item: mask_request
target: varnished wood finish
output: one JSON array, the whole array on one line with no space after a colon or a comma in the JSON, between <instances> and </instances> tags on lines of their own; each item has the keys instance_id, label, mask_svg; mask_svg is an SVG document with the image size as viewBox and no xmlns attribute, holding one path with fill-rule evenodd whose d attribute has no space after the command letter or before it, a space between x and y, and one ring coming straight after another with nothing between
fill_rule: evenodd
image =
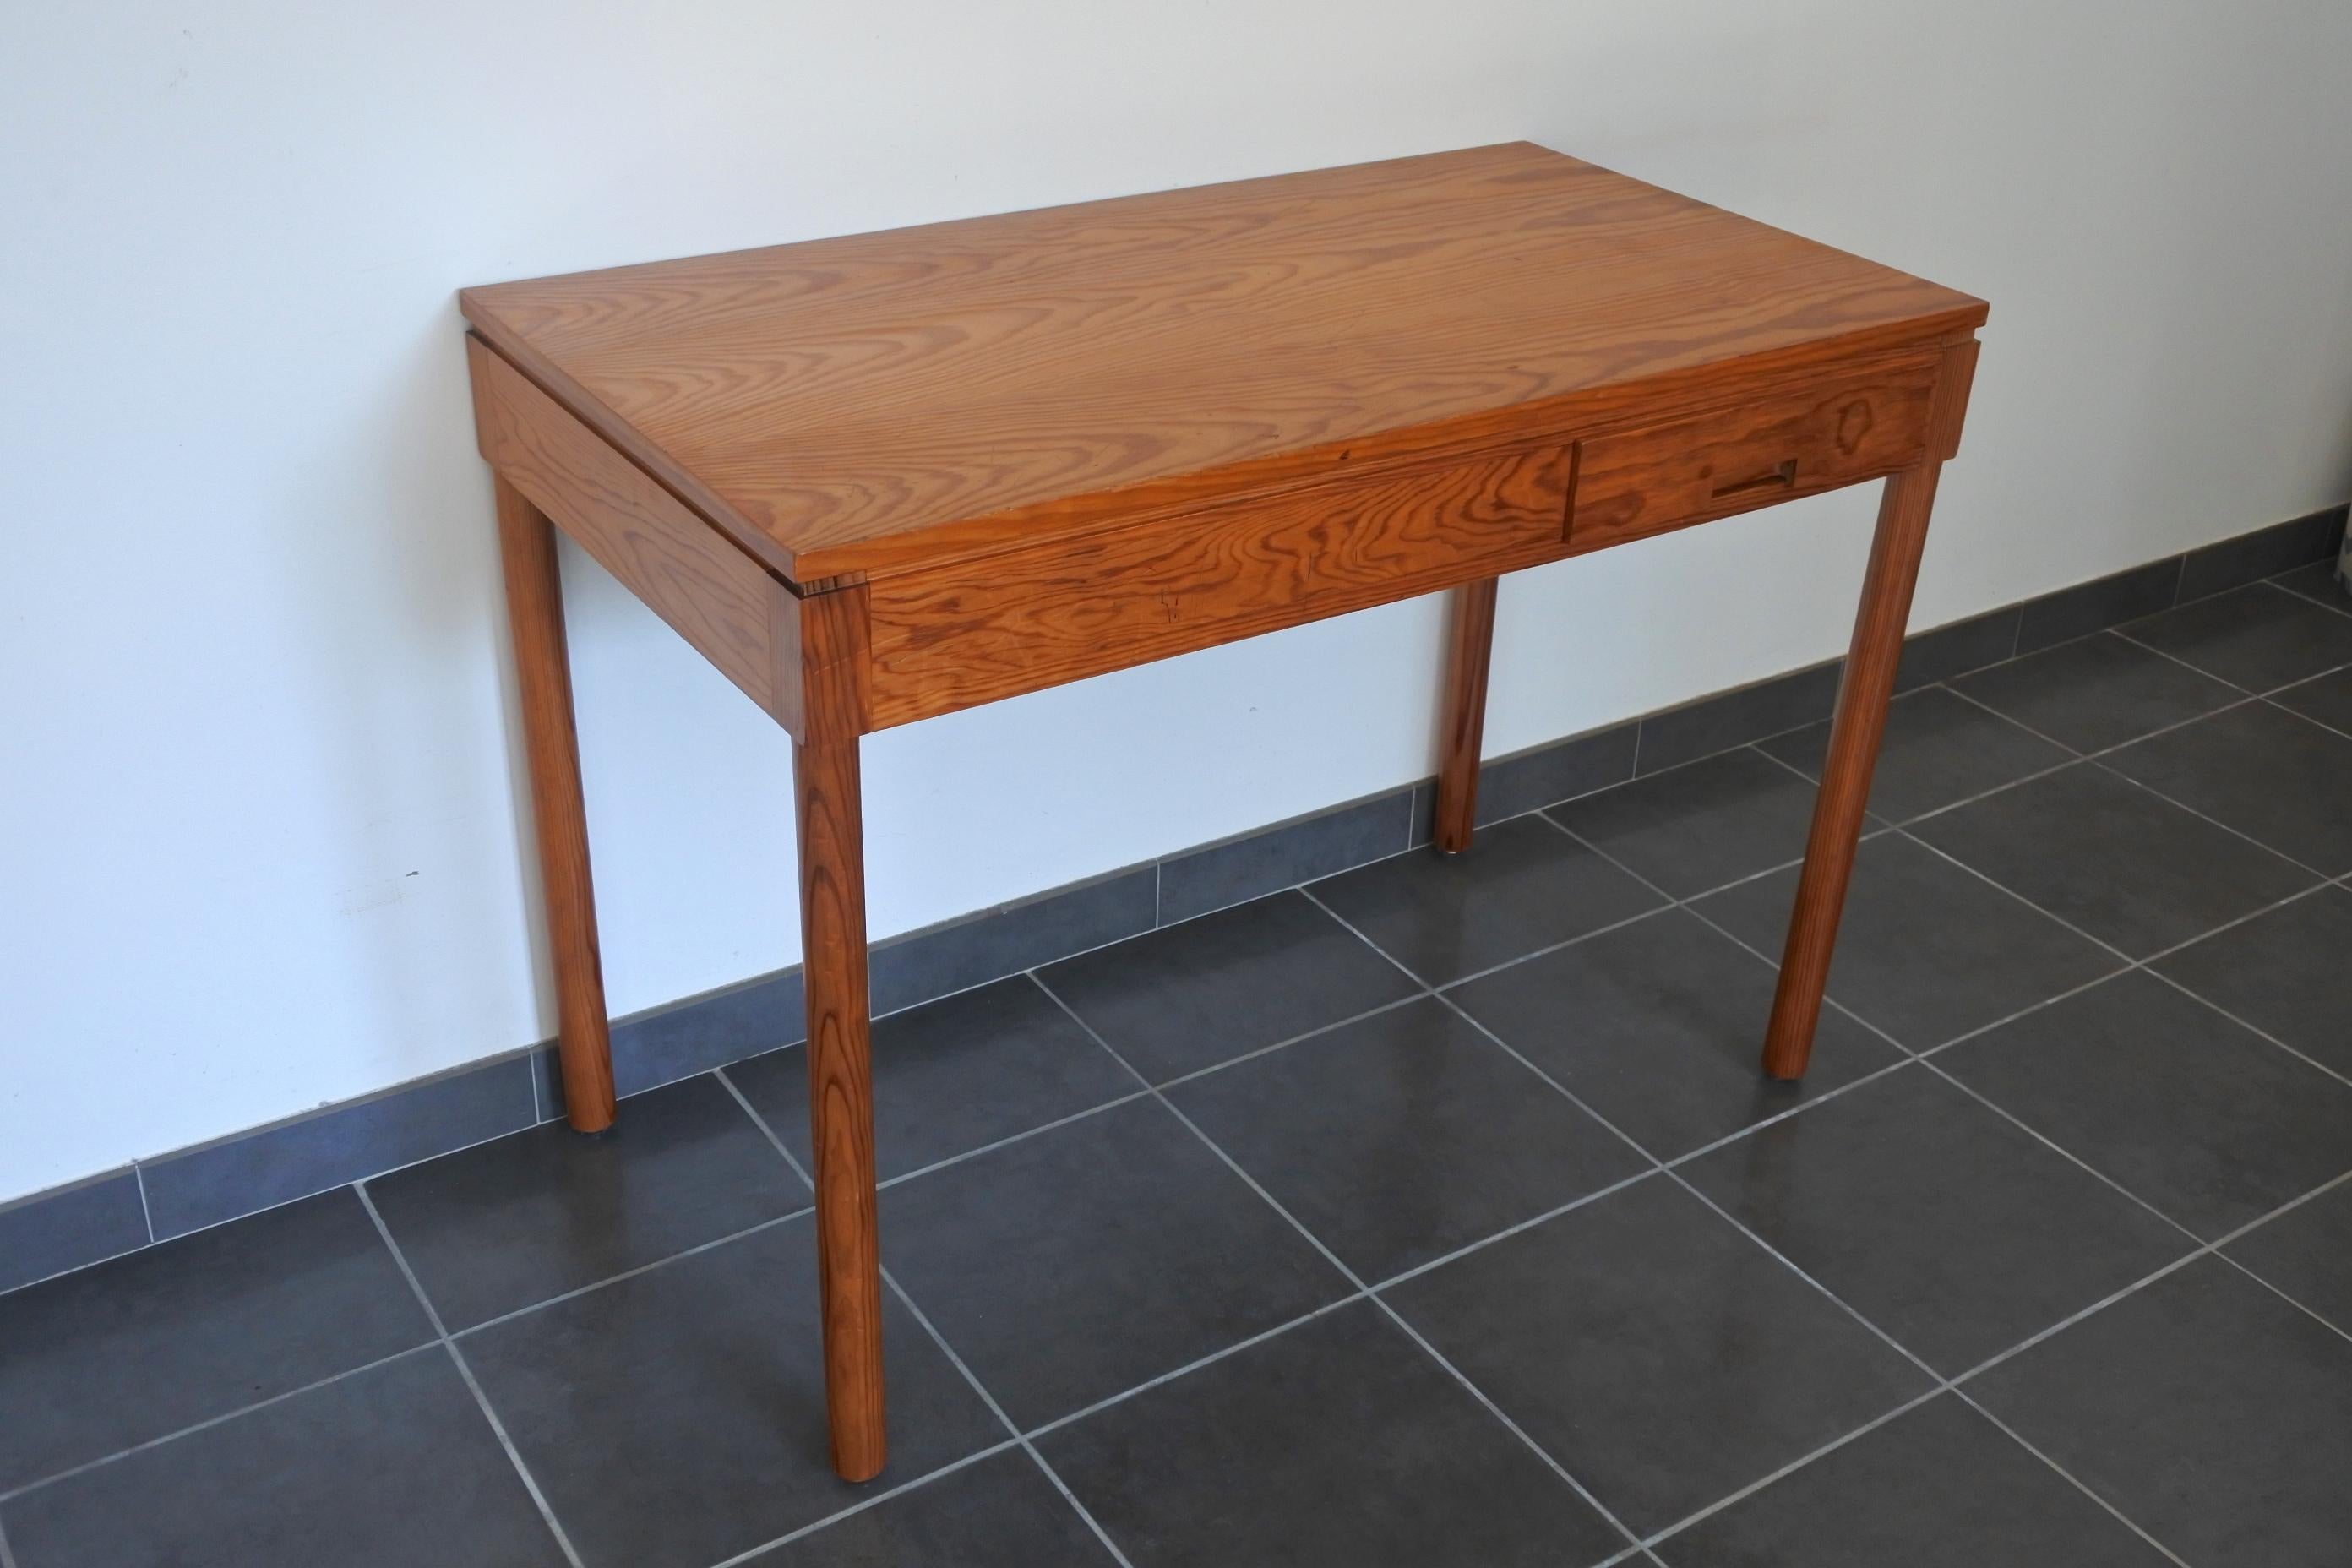
<instances>
[{"instance_id":1,"label":"varnished wood finish","mask_svg":"<svg viewBox=\"0 0 2352 1568\"><path fill-rule=\"evenodd\" d=\"M871 584L874 723L892 725L1450 585L1465 579L1539 561L1560 552L1571 467L1570 449L1556 446L1448 464L1412 464L1071 541L1049 542Z\"/></svg>"},{"instance_id":2,"label":"varnished wood finish","mask_svg":"<svg viewBox=\"0 0 2352 1568\"><path fill-rule=\"evenodd\" d=\"M794 742L807 1050L824 1362L833 1463L842 1478L859 1482L879 1474L886 1458L882 1328L868 1036L868 990L857 738L853 735Z\"/></svg>"},{"instance_id":3,"label":"varnished wood finish","mask_svg":"<svg viewBox=\"0 0 2352 1568\"><path fill-rule=\"evenodd\" d=\"M793 668L792 595L782 581L707 524L476 337L467 343L480 450L498 473L553 519L603 566L643 600L743 691L793 731L799 731L798 686Z\"/></svg>"},{"instance_id":4,"label":"varnished wood finish","mask_svg":"<svg viewBox=\"0 0 2352 1568\"><path fill-rule=\"evenodd\" d=\"M520 490L502 478L496 480L496 514L521 708L548 933L558 996L559 1058L568 1121L578 1131L594 1132L612 1125L614 1096L555 542L551 522Z\"/></svg>"},{"instance_id":5,"label":"varnished wood finish","mask_svg":"<svg viewBox=\"0 0 2352 1568\"><path fill-rule=\"evenodd\" d=\"M1940 458L1933 458L1887 479L1874 532L1857 617L1847 656L1768 1030L1762 1063L1768 1075L1783 1079L1800 1078L1807 1067L1900 656L1940 468ZM1928 450L1941 453L1956 444L1977 352L1973 341L1949 352L1930 418Z\"/></svg>"},{"instance_id":6,"label":"varnished wood finish","mask_svg":"<svg viewBox=\"0 0 2352 1568\"><path fill-rule=\"evenodd\" d=\"M1335 472L1352 463L1544 440L1680 398L1702 401L1728 380L1835 363L1972 329L1985 319L1981 301L1580 161L1521 143L478 289L461 294L463 311L490 342L740 545L803 585L846 574L886 576Z\"/></svg>"},{"instance_id":7,"label":"varnished wood finish","mask_svg":"<svg viewBox=\"0 0 2352 1568\"><path fill-rule=\"evenodd\" d=\"M1838 485L1890 474L1769 1033L1769 1070L1801 1072L1815 1021L1940 460L1955 450L1983 302L1541 148L1516 144L466 290L482 451L497 469L564 1017L565 1069L594 1077L604 1032L549 519L554 520L793 733L825 1360L835 1468L854 1480L880 1471L884 1436L857 738L875 730L1424 592L1456 588L1434 837L1442 848L1469 843L1498 574ZM610 1069L570 1093L574 1115L610 1116Z\"/></svg>"},{"instance_id":8,"label":"varnished wood finish","mask_svg":"<svg viewBox=\"0 0 2352 1568\"><path fill-rule=\"evenodd\" d=\"M1810 382L1683 419L1588 438L1581 445L1571 535L1581 549L1619 542L1887 474L1913 466L1926 455L1928 412L1942 355L1904 355L1880 363L1864 374Z\"/></svg>"},{"instance_id":9,"label":"varnished wood finish","mask_svg":"<svg viewBox=\"0 0 2352 1568\"><path fill-rule=\"evenodd\" d=\"M1444 853L1459 853L1468 848L1474 833L1481 742L1498 581L1491 576L1465 584L1454 590L1441 735L1441 759L1435 794L1432 842Z\"/></svg>"}]
</instances>

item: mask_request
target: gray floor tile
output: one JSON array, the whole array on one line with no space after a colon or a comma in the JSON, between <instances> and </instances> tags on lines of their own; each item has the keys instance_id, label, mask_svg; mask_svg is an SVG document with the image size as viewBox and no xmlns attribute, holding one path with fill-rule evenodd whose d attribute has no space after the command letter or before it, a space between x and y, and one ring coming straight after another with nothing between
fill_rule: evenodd
<instances>
[{"instance_id":1,"label":"gray floor tile","mask_svg":"<svg viewBox=\"0 0 2352 1568\"><path fill-rule=\"evenodd\" d=\"M1031 979L1017 976L877 1020L870 1034L878 1178L886 1181L1142 1089L1140 1082ZM806 1169L811 1165L806 1056L796 1046L728 1068L725 1072Z\"/></svg>"},{"instance_id":2,"label":"gray floor tile","mask_svg":"<svg viewBox=\"0 0 2352 1568\"><path fill-rule=\"evenodd\" d=\"M2352 871L2352 739L2267 703L2248 703L2135 743L2103 758L2103 763L2328 876Z\"/></svg>"},{"instance_id":3,"label":"gray floor tile","mask_svg":"<svg viewBox=\"0 0 2352 1568\"><path fill-rule=\"evenodd\" d=\"M2340 1183L2253 1229L2221 1249L2230 1257L2347 1333L2352 1335L2352 1182Z\"/></svg>"},{"instance_id":4,"label":"gray floor tile","mask_svg":"<svg viewBox=\"0 0 2352 1568\"><path fill-rule=\"evenodd\" d=\"M385 1568L425 1563L456 1568L562 1568L563 1554L446 1352L435 1345L21 1496L0 1510L19 1568Z\"/></svg>"},{"instance_id":5,"label":"gray floor tile","mask_svg":"<svg viewBox=\"0 0 2352 1568\"><path fill-rule=\"evenodd\" d=\"M394 1173L368 1184L371 1197L446 1325L453 1332L807 1206L809 1192L723 1085L705 1074L623 1100L613 1129L592 1136L552 1123Z\"/></svg>"},{"instance_id":6,"label":"gray floor tile","mask_svg":"<svg viewBox=\"0 0 2352 1568\"><path fill-rule=\"evenodd\" d=\"M1659 1529L1870 1421L1931 1385L1921 1372L1681 1188L1657 1175L1403 1282L1384 1294L1455 1365L1634 1530Z\"/></svg>"},{"instance_id":7,"label":"gray floor tile","mask_svg":"<svg viewBox=\"0 0 2352 1568\"><path fill-rule=\"evenodd\" d=\"M2316 875L2092 763L2084 762L1913 824L1908 831L2078 929L2139 959L2177 945L2317 884Z\"/></svg>"},{"instance_id":8,"label":"gray floor tile","mask_svg":"<svg viewBox=\"0 0 2352 1568\"><path fill-rule=\"evenodd\" d=\"M2352 734L2352 668L2344 668L2291 687L2273 694L2272 700L2340 732Z\"/></svg>"},{"instance_id":9,"label":"gray floor tile","mask_svg":"<svg viewBox=\"0 0 2352 1568\"><path fill-rule=\"evenodd\" d=\"M909 1489L751 1560L745 1568L1113 1568L1116 1560L1025 1452L1014 1449L1001 1452Z\"/></svg>"},{"instance_id":10,"label":"gray floor tile","mask_svg":"<svg viewBox=\"0 0 2352 1568\"><path fill-rule=\"evenodd\" d=\"M1412 982L1303 895L1292 890L1209 914L1052 965L1038 977L1140 1073L1161 1082L1412 994Z\"/></svg>"},{"instance_id":11,"label":"gray floor tile","mask_svg":"<svg viewBox=\"0 0 2352 1568\"><path fill-rule=\"evenodd\" d=\"M1874 774L1869 809L1878 816L1900 823L2068 761L2070 752L1940 687L1927 688L1894 700ZM1762 749L1813 778L1818 779L1832 727L1826 722L1760 742Z\"/></svg>"},{"instance_id":12,"label":"gray floor tile","mask_svg":"<svg viewBox=\"0 0 2352 1568\"><path fill-rule=\"evenodd\" d=\"M2116 956L1907 837L1889 833L1862 844L1849 890L1828 987L1830 994L1915 1051L1927 1049L2123 967ZM1708 896L1693 907L1761 952L1780 952L1797 879L1792 868Z\"/></svg>"},{"instance_id":13,"label":"gray floor tile","mask_svg":"<svg viewBox=\"0 0 2352 1568\"><path fill-rule=\"evenodd\" d=\"M1338 1270L1164 1107L1150 1100L1115 1108L886 1189L880 1221L885 1261L985 1386L1024 1429L1115 1394L1340 1298L1350 1289Z\"/></svg>"},{"instance_id":14,"label":"gray floor tile","mask_svg":"<svg viewBox=\"0 0 2352 1568\"><path fill-rule=\"evenodd\" d=\"M1824 1013L1806 1078L1791 1083L1764 1075L1759 1057L1777 978L1773 967L1682 909L1664 911L1465 984L1449 994L1467 1011L1660 1159L1673 1159L1902 1058L1896 1047L1833 1009Z\"/></svg>"},{"instance_id":15,"label":"gray floor tile","mask_svg":"<svg viewBox=\"0 0 2352 1568\"><path fill-rule=\"evenodd\" d=\"M0 1296L0 1493L418 1345L433 1337L430 1324L353 1192L342 1188Z\"/></svg>"},{"instance_id":16,"label":"gray floor tile","mask_svg":"<svg viewBox=\"0 0 2352 1568\"><path fill-rule=\"evenodd\" d=\"M2135 971L1961 1043L1936 1058L1939 1066L2101 1173L2208 1240L2225 1234L2352 1169L2352 1087L2271 1044L2151 974Z\"/></svg>"},{"instance_id":17,"label":"gray floor tile","mask_svg":"<svg viewBox=\"0 0 2352 1568\"><path fill-rule=\"evenodd\" d=\"M513 1441L589 1568L699 1568L759 1546L856 1503L864 1493L832 1474L826 1430L813 1221L804 1216L464 1335L457 1342ZM885 1290L884 1315L891 1451L886 1483L912 1479L1003 1439L1003 1428L896 1298Z\"/></svg>"},{"instance_id":18,"label":"gray floor tile","mask_svg":"<svg viewBox=\"0 0 2352 1568\"><path fill-rule=\"evenodd\" d=\"M1676 898L1685 898L1802 858L1817 791L1811 784L1753 748L1742 747L1551 807L1547 816Z\"/></svg>"},{"instance_id":19,"label":"gray floor tile","mask_svg":"<svg viewBox=\"0 0 2352 1568\"><path fill-rule=\"evenodd\" d=\"M2189 1237L1921 1067L1910 1067L1748 1135L1682 1167L1688 1179L1781 1253L1947 1376L1956 1375L2158 1268L2194 1247Z\"/></svg>"},{"instance_id":20,"label":"gray floor tile","mask_svg":"<svg viewBox=\"0 0 2352 1568\"><path fill-rule=\"evenodd\" d=\"M1391 957L1431 984L1442 984L1661 906L1668 901L1539 816L1530 815L1480 830L1467 851L1452 857L1426 851L1401 857L1314 884L1313 895Z\"/></svg>"},{"instance_id":21,"label":"gray floor tile","mask_svg":"<svg viewBox=\"0 0 2352 1568\"><path fill-rule=\"evenodd\" d=\"M1952 683L1961 693L2061 743L2086 752L2110 748L2243 700L2240 689L2111 633L2103 633L1968 675Z\"/></svg>"},{"instance_id":22,"label":"gray floor tile","mask_svg":"<svg viewBox=\"0 0 2352 1568\"><path fill-rule=\"evenodd\" d=\"M2352 1342L2220 1260L2209 1257L2123 1299L1971 1382L1970 1393L2027 1440L2197 1568L2340 1568L2352 1531Z\"/></svg>"},{"instance_id":23,"label":"gray floor tile","mask_svg":"<svg viewBox=\"0 0 2352 1568\"><path fill-rule=\"evenodd\" d=\"M1658 1554L1672 1568L1986 1568L1995 1565L2046 1565L2067 1568L2164 1568L2162 1553L1955 1395L1947 1393L1905 1414L1660 1544Z\"/></svg>"},{"instance_id":24,"label":"gray floor tile","mask_svg":"<svg viewBox=\"0 0 2352 1568\"><path fill-rule=\"evenodd\" d=\"M2269 583L2258 583L2189 603L2121 628L2123 635L2251 691L2266 691L2352 661L2352 619Z\"/></svg>"},{"instance_id":25,"label":"gray floor tile","mask_svg":"<svg viewBox=\"0 0 2352 1568\"><path fill-rule=\"evenodd\" d=\"M1280 1563L1297 1568L1413 1568L1442 1563L1559 1568L1600 1562L1626 1543L1606 1522L1370 1302L1353 1303L1045 1436L1039 1447L1138 1568L1223 1568L1229 1564Z\"/></svg>"},{"instance_id":26,"label":"gray floor tile","mask_svg":"<svg viewBox=\"0 0 2352 1568\"><path fill-rule=\"evenodd\" d=\"M2352 890L2339 886L2300 899L2167 956L2154 966L2238 1018L2340 1072L2352 1077L2352 978L2347 978L2347 954L2352 954Z\"/></svg>"},{"instance_id":27,"label":"gray floor tile","mask_svg":"<svg viewBox=\"0 0 2352 1568\"><path fill-rule=\"evenodd\" d=\"M2334 560L2312 562L2272 579L2278 586L2320 604L2352 612L2352 591L2347 589Z\"/></svg>"},{"instance_id":28,"label":"gray floor tile","mask_svg":"<svg viewBox=\"0 0 2352 1568\"><path fill-rule=\"evenodd\" d=\"M1640 1154L1433 997L1412 1003L1177 1085L1168 1091L1172 1101L1360 1278L1375 1282L1650 1168Z\"/></svg>"}]
</instances>

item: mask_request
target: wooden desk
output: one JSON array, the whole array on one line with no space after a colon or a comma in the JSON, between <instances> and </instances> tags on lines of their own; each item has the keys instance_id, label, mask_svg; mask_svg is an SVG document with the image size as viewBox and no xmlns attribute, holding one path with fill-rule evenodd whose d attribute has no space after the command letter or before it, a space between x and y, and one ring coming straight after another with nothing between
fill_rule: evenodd
<instances>
[{"instance_id":1,"label":"wooden desk","mask_svg":"<svg viewBox=\"0 0 2352 1568\"><path fill-rule=\"evenodd\" d=\"M1806 1064L1940 465L1957 448L1983 302L1535 146L1517 144L465 290L480 449L493 468L559 994L561 1057L570 1122L589 1131L611 1123L614 1100L553 540L560 525L793 734L821 1272L834 1464L853 1481L878 1473L885 1453L857 738L877 730L1417 594L1455 592L1434 842L1450 852L1469 843L1497 574L1864 479L1887 479L1764 1052L1764 1071L1793 1078Z\"/></svg>"}]
</instances>

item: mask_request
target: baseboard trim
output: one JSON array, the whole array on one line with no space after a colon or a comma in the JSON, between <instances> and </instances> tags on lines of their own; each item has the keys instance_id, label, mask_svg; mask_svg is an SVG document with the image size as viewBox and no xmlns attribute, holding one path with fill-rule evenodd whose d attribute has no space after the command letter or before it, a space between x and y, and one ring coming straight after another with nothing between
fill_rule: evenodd
<instances>
[{"instance_id":1,"label":"baseboard trim","mask_svg":"<svg viewBox=\"0 0 2352 1568\"><path fill-rule=\"evenodd\" d=\"M542 1043L0 1205L0 1292L551 1120L562 1113L551 1045ZM872 952L874 1011L884 1016L1237 902L1399 854L1426 843L1434 781L1424 779L897 937ZM1909 636L1897 689L1920 687L2336 556L2346 531L2342 504ZM1478 819L1500 820L1828 718L1843 660L1830 660L1483 763ZM617 1020L612 1032L616 1084L624 1097L799 1041L802 984L796 965Z\"/></svg>"}]
</instances>

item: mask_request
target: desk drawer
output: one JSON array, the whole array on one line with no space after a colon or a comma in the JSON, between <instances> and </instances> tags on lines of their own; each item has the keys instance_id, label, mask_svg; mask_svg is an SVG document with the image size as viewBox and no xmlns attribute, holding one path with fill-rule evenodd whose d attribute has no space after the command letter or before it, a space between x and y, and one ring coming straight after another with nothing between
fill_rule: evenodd
<instances>
[{"instance_id":1,"label":"desk drawer","mask_svg":"<svg viewBox=\"0 0 2352 1568\"><path fill-rule=\"evenodd\" d=\"M1572 461L1564 445L1370 473L1137 522L1102 535L1030 545L927 572L876 581L869 585L872 721L879 728L1414 595L1560 554Z\"/></svg>"},{"instance_id":2,"label":"desk drawer","mask_svg":"<svg viewBox=\"0 0 2352 1568\"><path fill-rule=\"evenodd\" d=\"M1569 537L1578 548L1597 548L1900 470L1925 456L1929 406L1940 360L1931 355L1892 362L1869 373L1760 396L1742 405L1645 428L1596 437L1583 441Z\"/></svg>"}]
</instances>

